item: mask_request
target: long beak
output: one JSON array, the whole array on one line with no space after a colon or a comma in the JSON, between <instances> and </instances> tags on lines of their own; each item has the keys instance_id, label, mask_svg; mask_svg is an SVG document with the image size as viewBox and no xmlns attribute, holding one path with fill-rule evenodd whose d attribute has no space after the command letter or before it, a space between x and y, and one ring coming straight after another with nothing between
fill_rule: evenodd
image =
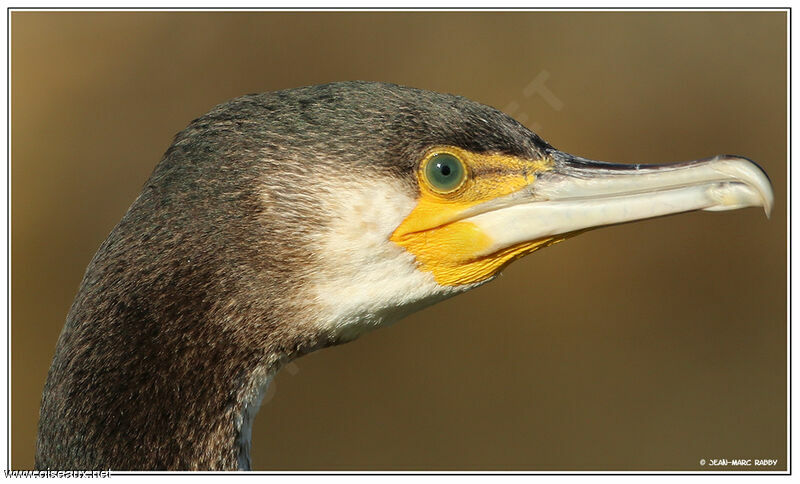
<instances>
[{"instance_id":1,"label":"long beak","mask_svg":"<svg viewBox=\"0 0 800 484\"><path fill-rule=\"evenodd\" d=\"M771 210L774 198L770 182L764 171L757 164L743 157L724 155L702 160L666 165L624 165L592 161L554 150L550 154L554 164L553 169L540 175L525 189L481 208L477 214L469 217L469 221L479 226L494 242L483 251L488 254L522 243L583 231L589 229L678 213L698 210L719 211L755 206L763 207L768 217Z\"/></svg>"}]
</instances>

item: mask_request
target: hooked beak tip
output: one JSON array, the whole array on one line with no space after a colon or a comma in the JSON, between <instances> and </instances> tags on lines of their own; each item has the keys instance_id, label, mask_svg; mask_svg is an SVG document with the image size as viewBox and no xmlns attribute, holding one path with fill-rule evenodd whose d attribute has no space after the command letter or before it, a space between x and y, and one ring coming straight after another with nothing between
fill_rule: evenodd
<instances>
[{"instance_id":1,"label":"hooked beak tip","mask_svg":"<svg viewBox=\"0 0 800 484\"><path fill-rule=\"evenodd\" d=\"M769 218L774 200L771 184L763 169L745 157L722 155L689 162L661 165L623 165L594 161L555 151L550 155L555 164L553 170L542 174L532 184L530 189L512 196L509 204L500 205L496 209L473 216L469 220L481 227L494 240L486 252L498 251L516 244L545 239L595 228L696 210L722 211L761 206Z\"/></svg>"}]
</instances>

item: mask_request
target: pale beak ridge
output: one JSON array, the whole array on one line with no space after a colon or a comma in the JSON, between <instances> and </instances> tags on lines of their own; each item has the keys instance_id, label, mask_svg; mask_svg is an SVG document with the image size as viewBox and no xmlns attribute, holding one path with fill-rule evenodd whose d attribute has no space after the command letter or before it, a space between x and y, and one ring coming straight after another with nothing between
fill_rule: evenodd
<instances>
[{"instance_id":1,"label":"pale beak ridge","mask_svg":"<svg viewBox=\"0 0 800 484\"><path fill-rule=\"evenodd\" d=\"M477 225L494 241L484 252L489 254L518 244L610 225L697 210L718 211L752 207L763 207L768 217L774 201L771 184L765 172L755 163L743 157L725 155L689 162L661 165L623 165L592 161L554 150L550 154L555 165L552 170L539 174L528 187L501 200L495 200L466 220Z\"/></svg>"}]
</instances>

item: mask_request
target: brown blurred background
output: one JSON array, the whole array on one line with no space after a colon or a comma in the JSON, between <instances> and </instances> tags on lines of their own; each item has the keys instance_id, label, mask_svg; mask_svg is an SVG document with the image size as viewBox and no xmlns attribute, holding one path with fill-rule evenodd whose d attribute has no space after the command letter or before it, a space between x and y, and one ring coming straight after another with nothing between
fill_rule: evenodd
<instances>
[{"instance_id":1,"label":"brown blurred background","mask_svg":"<svg viewBox=\"0 0 800 484\"><path fill-rule=\"evenodd\" d=\"M560 149L584 156L616 162L669 162L732 152L757 160L773 179L777 203L769 221L760 210L688 214L594 231L516 262L496 281L348 344L304 357L279 375L255 422L252 457L255 469L500 470L702 470L700 458L776 458L786 468L786 114L786 14L781 12L484 12L480 13L16 12L12 13L12 467L32 468L41 390L64 319L89 259L135 197L176 132L218 103L242 94L341 80L379 80L457 94L506 110Z\"/></svg>"}]
</instances>

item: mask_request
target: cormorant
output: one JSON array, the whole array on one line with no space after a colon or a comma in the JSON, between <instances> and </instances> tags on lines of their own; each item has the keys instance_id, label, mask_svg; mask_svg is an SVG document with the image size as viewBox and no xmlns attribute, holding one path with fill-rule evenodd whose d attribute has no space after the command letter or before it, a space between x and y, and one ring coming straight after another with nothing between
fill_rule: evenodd
<instances>
[{"instance_id":1,"label":"cormorant","mask_svg":"<svg viewBox=\"0 0 800 484\"><path fill-rule=\"evenodd\" d=\"M43 393L36 456L38 469L199 470L249 469L250 427L268 383L284 363L314 350L348 341L426 306L488 282L513 260L592 228L694 210L726 210L760 205L769 213L774 197L766 174L746 158L728 155L670 165L623 165L597 162L560 152L506 114L461 97L375 82L343 82L240 97L216 107L178 134L136 200L91 260L63 328Z\"/></svg>"}]
</instances>

